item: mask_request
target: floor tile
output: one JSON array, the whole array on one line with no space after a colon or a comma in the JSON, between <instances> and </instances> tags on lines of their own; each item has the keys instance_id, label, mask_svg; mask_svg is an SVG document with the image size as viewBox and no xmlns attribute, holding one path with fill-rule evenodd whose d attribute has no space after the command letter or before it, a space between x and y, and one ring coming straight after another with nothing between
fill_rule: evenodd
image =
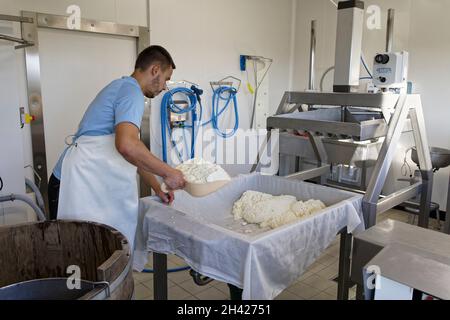
<instances>
[{"instance_id":1,"label":"floor tile","mask_svg":"<svg viewBox=\"0 0 450 320\"><path fill-rule=\"evenodd\" d=\"M192 279L191 274L190 276L188 269L187 271L173 272L168 274L168 279L169 279L175 283L177 284L185 281L189 279Z\"/></svg>"},{"instance_id":2,"label":"floor tile","mask_svg":"<svg viewBox=\"0 0 450 320\"><path fill-rule=\"evenodd\" d=\"M316 261L328 267L329 266L336 262L339 259L336 257L331 255L325 254L324 254Z\"/></svg>"},{"instance_id":3,"label":"floor tile","mask_svg":"<svg viewBox=\"0 0 450 320\"><path fill-rule=\"evenodd\" d=\"M292 292L285 290L276 297L275 296L275 300L304 300L304 299L297 295Z\"/></svg>"},{"instance_id":4,"label":"floor tile","mask_svg":"<svg viewBox=\"0 0 450 320\"><path fill-rule=\"evenodd\" d=\"M336 300L336 297L326 293L327 292L322 292L315 296L314 296L308 300Z\"/></svg>"},{"instance_id":5,"label":"floor tile","mask_svg":"<svg viewBox=\"0 0 450 320\"><path fill-rule=\"evenodd\" d=\"M145 281L141 282L141 284L153 291L153 286L154 282L153 279L152 279Z\"/></svg>"},{"instance_id":6,"label":"floor tile","mask_svg":"<svg viewBox=\"0 0 450 320\"><path fill-rule=\"evenodd\" d=\"M338 267L336 265L332 265L316 273L316 275L317 275L325 279L326 279L330 280L334 278L338 275L339 271Z\"/></svg>"},{"instance_id":7,"label":"floor tile","mask_svg":"<svg viewBox=\"0 0 450 320\"><path fill-rule=\"evenodd\" d=\"M227 300L229 299L229 295L227 295L218 289L214 287L210 287L205 290L195 295L198 299L203 300Z\"/></svg>"},{"instance_id":8,"label":"floor tile","mask_svg":"<svg viewBox=\"0 0 450 320\"><path fill-rule=\"evenodd\" d=\"M325 290L323 291L326 293L335 297L337 297L337 290L338 286L336 282L333 281L334 284Z\"/></svg>"},{"instance_id":9,"label":"floor tile","mask_svg":"<svg viewBox=\"0 0 450 320\"><path fill-rule=\"evenodd\" d=\"M221 291L226 294L229 295L229 288L227 284L222 282L217 281L213 281L212 284L213 286Z\"/></svg>"},{"instance_id":10,"label":"floor tile","mask_svg":"<svg viewBox=\"0 0 450 320\"><path fill-rule=\"evenodd\" d=\"M134 289L134 295L136 300L142 300L146 299L153 298L153 291L148 288L142 284L138 284Z\"/></svg>"},{"instance_id":11,"label":"floor tile","mask_svg":"<svg viewBox=\"0 0 450 320\"><path fill-rule=\"evenodd\" d=\"M303 281L304 280L314 274L316 274L310 271L306 271L306 272L302 274L303 275L299 277L296 281L297 282Z\"/></svg>"},{"instance_id":12,"label":"floor tile","mask_svg":"<svg viewBox=\"0 0 450 320\"><path fill-rule=\"evenodd\" d=\"M191 296L191 294L182 288L176 285L168 289L168 298L171 300L182 300L190 296Z\"/></svg>"},{"instance_id":13,"label":"floor tile","mask_svg":"<svg viewBox=\"0 0 450 320\"><path fill-rule=\"evenodd\" d=\"M302 281L304 283L308 285L317 289L317 290L321 291L325 290L333 285L333 281L325 278L323 278L317 275L313 275L308 278Z\"/></svg>"},{"instance_id":14,"label":"floor tile","mask_svg":"<svg viewBox=\"0 0 450 320\"><path fill-rule=\"evenodd\" d=\"M320 263L316 262L312 264L306 271L307 271L314 274L315 273L319 272L319 271L324 269L328 266L326 266Z\"/></svg>"},{"instance_id":15,"label":"floor tile","mask_svg":"<svg viewBox=\"0 0 450 320\"><path fill-rule=\"evenodd\" d=\"M153 273L135 272L133 272L133 279L139 283L144 281L153 279Z\"/></svg>"},{"instance_id":16,"label":"floor tile","mask_svg":"<svg viewBox=\"0 0 450 320\"><path fill-rule=\"evenodd\" d=\"M178 284L181 287L190 293L194 295L195 295L207 289L212 286L211 283L207 284L204 286L200 286L195 283L192 278L190 279L185 281Z\"/></svg>"},{"instance_id":17,"label":"floor tile","mask_svg":"<svg viewBox=\"0 0 450 320\"><path fill-rule=\"evenodd\" d=\"M304 283L297 283L287 289L290 292L295 294L304 299L308 299L320 293L321 291Z\"/></svg>"},{"instance_id":18,"label":"floor tile","mask_svg":"<svg viewBox=\"0 0 450 320\"><path fill-rule=\"evenodd\" d=\"M327 249L326 249L324 253L325 253L332 256L337 257L339 257L339 253L340 245L338 244L336 245L334 245Z\"/></svg>"}]
</instances>

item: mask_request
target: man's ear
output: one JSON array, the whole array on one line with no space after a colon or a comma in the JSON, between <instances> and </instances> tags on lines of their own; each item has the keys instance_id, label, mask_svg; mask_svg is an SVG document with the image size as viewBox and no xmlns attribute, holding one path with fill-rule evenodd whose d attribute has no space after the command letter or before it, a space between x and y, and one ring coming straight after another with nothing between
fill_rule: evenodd
<instances>
[{"instance_id":1,"label":"man's ear","mask_svg":"<svg viewBox=\"0 0 450 320\"><path fill-rule=\"evenodd\" d=\"M155 65L151 65L150 68L150 73L153 77L157 75L160 70L160 66L157 64L153 64Z\"/></svg>"}]
</instances>

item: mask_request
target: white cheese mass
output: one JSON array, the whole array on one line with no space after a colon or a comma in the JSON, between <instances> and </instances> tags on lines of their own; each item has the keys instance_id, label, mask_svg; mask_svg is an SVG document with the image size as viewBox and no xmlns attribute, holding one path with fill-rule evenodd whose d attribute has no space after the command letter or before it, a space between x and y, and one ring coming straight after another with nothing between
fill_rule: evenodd
<instances>
[{"instance_id":1,"label":"white cheese mass","mask_svg":"<svg viewBox=\"0 0 450 320\"><path fill-rule=\"evenodd\" d=\"M326 207L322 201L313 199L306 201L297 201L296 197L287 195L275 196L268 194L255 191L245 191L239 200L234 203L232 212L235 220L243 219L249 223L259 224L261 228L269 227L273 229L281 226L310 216Z\"/></svg>"},{"instance_id":2,"label":"white cheese mass","mask_svg":"<svg viewBox=\"0 0 450 320\"><path fill-rule=\"evenodd\" d=\"M212 163L200 158L194 158L182 163L175 168L179 170L183 173L185 180L189 183L204 183L225 180L230 180L230 177L224 169L218 165Z\"/></svg>"}]
</instances>

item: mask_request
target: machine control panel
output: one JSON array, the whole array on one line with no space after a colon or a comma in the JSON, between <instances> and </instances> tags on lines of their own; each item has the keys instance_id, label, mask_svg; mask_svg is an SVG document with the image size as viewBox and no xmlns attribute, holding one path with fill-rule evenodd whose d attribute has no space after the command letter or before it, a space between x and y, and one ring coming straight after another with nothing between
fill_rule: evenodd
<instances>
[{"instance_id":1,"label":"machine control panel","mask_svg":"<svg viewBox=\"0 0 450 320\"><path fill-rule=\"evenodd\" d=\"M392 53L381 53L376 55L374 60L373 75L373 81L376 86L380 88L389 89L406 88L407 84L408 64L408 52L402 51L404 52Z\"/></svg>"}]
</instances>

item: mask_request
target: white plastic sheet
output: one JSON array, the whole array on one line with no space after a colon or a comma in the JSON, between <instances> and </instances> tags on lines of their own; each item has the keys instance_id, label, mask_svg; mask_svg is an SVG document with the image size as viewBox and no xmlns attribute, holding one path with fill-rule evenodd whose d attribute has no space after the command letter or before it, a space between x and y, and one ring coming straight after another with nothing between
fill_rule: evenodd
<instances>
[{"instance_id":1,"label":"white plastic sheet","mask_svg":"<svg viewBox=\"0 0 450 320\"><path fill-rule=\"evenodd\" d=\"M166 206L154 198L141 199L140 218L136 239L135 268L142 269L146 261L147 251L153 251L169 254L175 254L184 259L196 271L206 276L243 288L243 299L272 299L293 283L321 254L333 241L339 231L346 227L349 233L364 230L361 206L362 196L328 187L271 176L255 174L236 177L219 191L202 198L195 198L183 191L177 192L172 206ZM324 202L327 208L313 216L273 230L260 228L256 225L242 225L242 221L233 221L232 206L246 190L253 190L276 195L293 195L299 200L318 199Z\"/></svg>"}]
</instances>

